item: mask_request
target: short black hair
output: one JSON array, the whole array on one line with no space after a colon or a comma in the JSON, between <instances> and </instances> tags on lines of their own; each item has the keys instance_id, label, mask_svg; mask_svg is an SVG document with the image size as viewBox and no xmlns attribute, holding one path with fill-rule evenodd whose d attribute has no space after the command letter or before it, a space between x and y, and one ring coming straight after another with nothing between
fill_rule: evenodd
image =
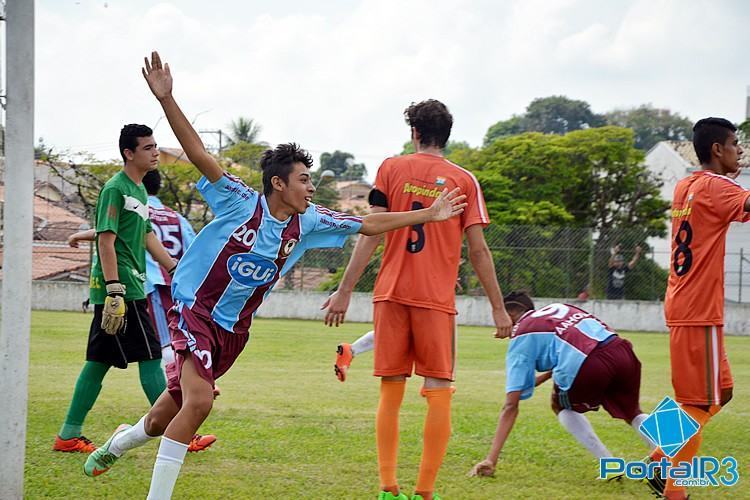
<instances>
[{"instance_id":1,"label":"short black hair","mask_svg":"<svg viewBox=\"0 0 750 500\"><path fill-rule=\"evenodd\" d=\"M127 124L122 127L119 139L119 149L124 162L127 162L124 152L125 148L135 152L138 145L138 137L151 137L153 133L152 129L146 125L136 124Z\"/></svg>"},{"instance_id":2,"label":"short black hair","mask_svg":"<svg viewBox=\"0 0 750 500\"><path fill-rule=\"evenodd\" d=\"M142 182L148 194L156 196L159 192L161 187L161 177L160 172L156 169L147 172L143 178Z\"/></svg>"},{"instance_id":3,"label":"short black hair","mask_svg":"<svg viewBox=\"0 0 750 500\"><path fill-rule=\"evenodd\" d=\"M429 99L418 103L412 103L404 112L406 123L411 127L415 128L420 135L420 144L427 146L436 146L440 148L444 148L449 138L453 122L453 117L445 105L441 102L433 99Z\"/></svg>"},{"instance_id":4,"label":"short black hair","mask_svg":"<svg viewBox=\"0 0 750 500\"><path fill-rule=\"evenodd\" d=\"M730 133L736 132L737 127L729 121L722 118L711 117L702 119L695 123L693 130L693 145L699 161L702 165L711 162L711 151L713 143L718 143L724 145Z\"/></svg>"},{"instance_id":5,"label":"short black hair","mask_svg":"<svg viewBox=\"0 0 750 500\"><path fill-rule=\"evenodd\" d=\"M526 292L520 291L514 291L507 294L504 298L504 304L507 310L515 309L522 313L530 310L534 310L535 306L531 298Z\"/></svg>"},{"instance_id":6,"label":"short black hair","mask_svg":"<svg viewBox=\"0 0 750 500\"><path fill-rule=\"evenodd\" d=\"M310 154L295 143L279 144L276 148L266 150L263 154L260 161L260 167L262 171L263 189L264 195L269 196L273 191L273 186L270 180L275 176L281 178L285 183L289 183L289 176L293 169L293 163L302 163L310 170L313 165L313 160Z\"/></svg>"}]
</instances>

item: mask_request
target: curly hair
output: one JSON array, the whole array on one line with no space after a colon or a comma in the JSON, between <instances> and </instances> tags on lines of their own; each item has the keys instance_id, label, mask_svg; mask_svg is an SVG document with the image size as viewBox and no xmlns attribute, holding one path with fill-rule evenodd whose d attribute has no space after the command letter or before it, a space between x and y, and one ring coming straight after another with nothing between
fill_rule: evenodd
<instances>
[{"instance_id":1,"label":"curly hair","mask_svg":"<svg viewBox=\"0 0 750 500\"><path fill-rule=\"evenodd\" d=\"M136 124L125 124L121 130L119 140L119 149L124 162L127 162L124 152L127 149L134 152L138 145L138 137L151 137L153 133L152 129L146 125Z\"/></svg>"},{"instance_id":2,"label":"curly hair","mask_svg":"<svg viewBox=\"0 0 750 500\"><path fill-rule=\"evenodd\" d=\"M433 99L429 99L418 103L412 103L409 107L405 109L404 114L407 125L416 129L420 136L420 143L424 146L435 146L440 148L444 148L449 138L453 122L453 117L445 105L441 102Z\"/></svg>"},{"instance_id":3,"label":"curly hair","mask_svg":"<svg viewBox=\"0 0 750 500\"><path fill-rule=\"evenodd\" d=\"M512 291L503 298L506 309L516 309L523 313L524 312L535 309L535 305L530 297L526 292L520 291Z\"/></svg>"},{"instance_id":4,"label":"curly hair","mask_svg":"<svg viewBox=\"0 0 750 500\"><path fill-rule=\"evenodd\" d=\"M724 144L731 132L735 132L738 129L729 121L722 118L709 117L700 120L693 126L693 145L699 161L702 165L711 162L711 150L714 143Z\"/></svg>"},{"instance_id":5,"label":"curly hair","mask_svg":"<svg viewBox=\"0 0 750 500\"><path fill-rule=\"evenodd\" d=\"M266 150L263 154L260 161L260 167L263 173L262 175L264 195L269 196L273 191L273 186L270 180L276 176L280 178L286 183L288 183L290 173L292 172L294 163L302 163L310 170L313 165L313 160L310 154L295 143L279 144L276 148Z\"/></svg>"}]
</instances>

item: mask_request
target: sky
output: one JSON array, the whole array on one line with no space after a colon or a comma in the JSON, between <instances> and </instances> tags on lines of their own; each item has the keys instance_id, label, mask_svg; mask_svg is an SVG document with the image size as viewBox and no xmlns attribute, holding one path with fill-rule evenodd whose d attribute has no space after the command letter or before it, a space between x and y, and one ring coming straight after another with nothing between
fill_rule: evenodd
<instances>
[{"instance_id":1,"label":"sky","mask_svg":"<svg viewBox=\"0 0 750 500\"><path fill-rule=\"evenodd\" d=\"M159 146L179 147L139 71L144 57L156 48L173 71L175 99L199 130L229 130L229 122L241 116L255 119L262 127L260 139L272 144L295 141L311 152L317 162L322 151L346 150L368 166L370 179L383 159L399 152L410 136L402 112L411 103L434 97L445 102L454 116L452 139L479 146L489 125L522 112L533 98L559 94L589 102L596 113L649 103L695 119L710 115L743 121L750 71L746 56L750 41L750 3L744 1L600 0L321 0L314 2L299 0L167 0L36 0L36 74L35 135L57 151L87 151L102 160L118 158L117 141L122 124L137 122L154 127ZM213 146L217 136L206 133L204 140Z\"/></svg>"}]
</instances>

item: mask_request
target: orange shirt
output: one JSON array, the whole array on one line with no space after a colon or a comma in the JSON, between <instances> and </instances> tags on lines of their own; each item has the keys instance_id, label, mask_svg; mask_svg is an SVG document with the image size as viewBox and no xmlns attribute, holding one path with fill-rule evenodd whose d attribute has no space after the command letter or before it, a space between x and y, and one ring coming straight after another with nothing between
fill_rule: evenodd
<instances>
[{"instance_id":1,"label":"orange shirt","mask_svg":"<svg viewBox=\"0 0 750 500\"><path fill-rule=\"evenodd\" d=\"M475 224L488 225L489 219L480 185L473 174L439 156L420 153L386 159L380 167L376 177L374 189L386 195L388 211L406 211L429 207L444 189L460 188L460 194L465 194L468 205L461 215L445 221L414 226L388 232L381 267L374 287L373 302L390 301L412 306L434 309L455 314L455 288L458 272L464 229Z\"/></svg>"},{"instance_id":2,"label":"orange shirt","mask_svg":"<svg viewBox=\"0 0 750 500\"><path fill-rule=\"evenodd\" d=\"M750 220L750 214L744 210L744 205L750 193L732 179L703 169L678 182L674 194L672 206L672 249L668 284L665 301L665 314L668 326L723 326L724 290L724 264L726 235L731 221L744 222Z\"/></svg>"}]
</instances>

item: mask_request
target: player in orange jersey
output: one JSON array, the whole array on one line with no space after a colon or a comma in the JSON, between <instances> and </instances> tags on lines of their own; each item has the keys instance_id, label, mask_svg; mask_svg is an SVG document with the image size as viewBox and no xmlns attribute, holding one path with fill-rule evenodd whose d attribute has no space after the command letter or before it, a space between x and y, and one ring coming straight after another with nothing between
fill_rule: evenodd
<instances>
[{"instance_id":1,"label":"player in orange jersey","mask_svg":"<svg viewBox=\"0 0 750 500\"><path fill-rule=\"evenodd\" d=\"M382 499L407 499L399 489L396 477L399 412L405 388L405 380L414 371L425 379L421 392L427 399L428 407L424 430L424 446L414 499L439 499L434 492L434 485L450 436L450 407L456 355L455 288L464 233L467 239L470 259L491 304L497 337L508 337L512 324L505 309L491 254L484 239L483 230L489 220L481 189L473 174L443 158L443 150L452 128L452 117L444 104L433 99L408 106L405 112L416 154L387 158L380 167L369 199L372 212L414 210L427 206L445 188L460 188L468 204L462 216L438 224L417 225L387 233L382 263L374 288L375 376L381 377L380 401L376 421L377 446ZM342 324L355 285L380 241L379 237L360 237L338 289L322 306L327 309L326 325Z\"/></svg>"},{"instance_id":2,"label":"player in orange jersey","mask_svg":"<svg viewBox=\"0 0 750 500\"><path fill-rule=\"evenodd\" d=\"M670 333L670 351L672 379L676 400L701 425L701 429L670 461L675 464L693 459L700 445L702 428L732 397L733 382L723 340L724 266L726 232L731 222L747 222L750 218L750 193L733 180L739 174L742 151L732 123L722 118L707 118L698 121L694 127L693 144L702 168L678 182L674 192L672 207L672 259L665 302L665 314ZM669 480L663 493L669 499L686 499L685 487L677 487ZM660 460L663 455L658 449L650 458Z\"/></svg>"}]
</instances>

